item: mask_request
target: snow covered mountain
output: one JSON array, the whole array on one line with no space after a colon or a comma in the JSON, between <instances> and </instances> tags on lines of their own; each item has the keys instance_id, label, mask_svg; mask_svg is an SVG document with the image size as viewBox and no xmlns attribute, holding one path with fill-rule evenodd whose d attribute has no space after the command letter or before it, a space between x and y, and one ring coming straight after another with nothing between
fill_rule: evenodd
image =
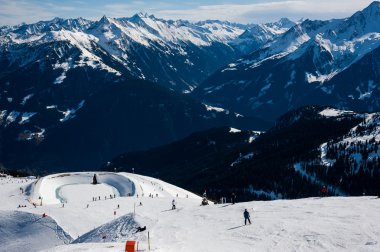
<instances>
[{"instance_id":1,"label":"snow covered mountain","mask_svg":"<svg viewBox=\"0 0 380 252\"><path fill-rule=\"evenodd\" d=\"M178 91L188 92L215 70L241 54L227 43L244 32L245 26L226 22L214 21L207 21L196 24L181 20L175 21L160 19L140 13L130 18L121 18L117 19L104 16L97 22L81 19L65 19L56 18L50 21L42 21L34 24L0 28L0 55L2 72L6 73L11 70L22 69L48 56L53 57L57 55L59 59L51 59L46 63L40 62L41 71L51 68L57 71L53 84L64 84L66 76L74 69L86 66L97 69L101 69L116 75L126 74L136 78L147 79L161 84ZM77 51L66 54L68 48Z\"/></svg>"},{"instance_id":2,"label":"snow covered mountain","mask_svg":"<svg viewBox=\"0 0 380 252\"><path fill-rule=\"evenodd\" d=\"M111 252L124 251L126 240L137 241L139 250L189 252L194 250L208 252L216 251L225 252L233 250L250 251L253 247L261 251L325 250L334 251L339 250L378 251L380 246L379 236L380 226L376 221L380 216L380 206L378 197L344 197L312 198L297 200L260 201L244 202L233 204L212 204L200 207L201 197L183 189L155 178L129 173L114 173L96 172L100 184L95 185L91 184L94 173L68 173L54 174L38 179L0 177L0 221L2 234L0 238L3 251L22 251L28 245L28 251L64 252L75 251L101 251ZM252 225L244 225L243 212L246 208L250 213ZM176 203L176 209L171 211L171 203L174 198ZM146 231L136 232L137 228L146 226Z\"/></svg>"},{"instance_id":3,"label":"snow covered mountain","mask_svg":"<svg viewBox=\"0 0 380 252\"><path fill-rule=\"evenodd\" d=\"M64 84L65 79L74 69L87 66L117 75L126 75L136 78L146 79L152 81L181 92L190 92L202 81L220 67L237 58L257 45L261 45L276 35L286 31L293 24L290 20L283 19L278 22L260 25L245 25L215 20L204 21L196 23L180 20L176 21L160 19L150 15L140 13L128 18L112 18L104 16L98 21L91 21L80 18L76 19L64 19L56 18L50 21L43 21L33 24L24 24L11 27L0 27L0 57L1 69L4 74L24 68L47 57L59 56L59 59L54 58L45 63L40 61L40 71L51 68L56 70L54 84ZM67 53L68 48L76 52ZM237 38L243 33L243 38Z\"/></svg>"},{"instance_id":4,"label":"snow covered mountain","mask_svg":"<svg viewBox=\"0 0 380 252\"><path fill-rule=\"evenodd\" d=\"M309 104L331 105L352 110L367 111L375 111L380 109L380 105L377 98L379 94L380 72L379 56L380 50L380 2L374 2L363 10L346 19L335 19L327 21L316 21L306 20L293 26L286 32L277 38L239 60L230 64L214 74L196 90L195 95L208 103L230 108L243 113L250 113L272 120L290 109Z\"/></svg>"},{"instance_id":5,"label":"snow covered mountain","mask_svg":"<svg viewBox=\"0 0 380 252\"><path fill-rule=\"evenodd\" d=\"M242 52L245 54L251 53L253 51L259 48L268 42L273 40L281 35L286 32L296 24L296 23L286 18L283 18L276 22L263 24L255 24L249 25L247 29L237 38L231 42L231 45L238 48Z\"/></svg>"}]
</instances>

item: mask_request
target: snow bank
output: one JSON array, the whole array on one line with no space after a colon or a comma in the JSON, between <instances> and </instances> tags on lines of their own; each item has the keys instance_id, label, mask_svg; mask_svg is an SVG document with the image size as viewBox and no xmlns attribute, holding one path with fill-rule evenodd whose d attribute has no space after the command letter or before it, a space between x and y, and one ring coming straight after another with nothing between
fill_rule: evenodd
<instances>
[{"instance_id":1,"label":"snow bank","mask_svg":"<svg viewBox=\"0 0 380 252\"><path fill-rule=\"evenodd\" d=\"M140 226L134 219L132 214L128 214L118 218L95 229L83 235L74 241L72 243L86 243L109 242L123 242L127 240L134 240L138 239L142 236L141 233L136 233L136 229Z\"/></svg>"},{"instance_id":2,"label":"snow bank","mask_svg":"<svg viewBox=\"0 0 380 252\"><path fill-rule=\"evenodd\" d=\"M1 251L38 251L71 242L72 238L59 227L55 221L51 217L42 218L42 216L29 213L14 211L0 211L0 237Z\"/></svg>"},{"instance_id":3,"label":"snow bank","mask_svg":"<svg viewBox=\"0 0 380 252\"><path fill-rule=\"evenodd\" d=\"M157 194L159 198L160 197L167 197L171 198L175 197L180 198L187 198L199 200L203 199L199 196L186 190L165 182L161 180L150 177L129 173L118 173L121 175L126 177L132 181L136 186L136 191L133 195L138 196L138 195L148 197L151 193L155 198Z\"/></svg>"}]
</instances>

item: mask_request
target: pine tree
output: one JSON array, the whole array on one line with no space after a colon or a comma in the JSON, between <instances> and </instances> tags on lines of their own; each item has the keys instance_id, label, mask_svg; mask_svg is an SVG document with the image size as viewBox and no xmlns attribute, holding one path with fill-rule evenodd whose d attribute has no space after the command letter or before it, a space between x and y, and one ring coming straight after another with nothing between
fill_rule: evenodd
<instances>
[{"instance_id":1,"label":"pine tree","mask_svg":"<svg viewBox=\"0 0 380 252\"><path fill-rule=\"evenodd\" d=\"M93 183L91 183L95 185L98 184L96 176L96 174L94 174L93 179Z\"/></svg>"}]
</instances>

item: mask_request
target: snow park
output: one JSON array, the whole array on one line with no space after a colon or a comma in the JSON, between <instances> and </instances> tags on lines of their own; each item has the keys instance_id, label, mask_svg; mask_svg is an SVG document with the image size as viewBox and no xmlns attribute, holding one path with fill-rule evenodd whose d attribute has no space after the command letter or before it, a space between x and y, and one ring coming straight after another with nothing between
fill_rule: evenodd
<instances>
[{"instance_id":1,"label":"snow park","mask_svg":"<svg viewBox=\"0 0 380 252\"><path fill-rule=\"evenodd\" d=\"M380 200L373 196L309 198L293 200L258 201L217 204L209 200L208 205L202 205L202 197L157 179L130 173L83 172L55 174L37 179L32 177L20 178L6 176L0 178L0 245L0 251L38 251L55 252L78 251L180 251L290 251L380 251ZM249 213L251 223L244 223L243 213L246 208ZM127 242L135 244L127 249Z\"/></svg>"}]
</instances>

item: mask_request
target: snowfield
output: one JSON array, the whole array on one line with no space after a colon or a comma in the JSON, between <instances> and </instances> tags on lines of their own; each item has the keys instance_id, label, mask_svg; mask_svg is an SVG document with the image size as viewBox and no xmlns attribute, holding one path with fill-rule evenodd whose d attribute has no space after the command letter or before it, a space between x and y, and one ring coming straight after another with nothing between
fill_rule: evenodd
<instances>
[{"instance_id":1,"label":"snowfield","mask_svg":"<svg viewBox=\"0 0 380 252\"><path fill-rule=\"evenodd\" d=\"M22 251L26 248L30 251L124 251L125 240L134 240L139 242L139 249L149 252L148 241L148 231L150 238L150 250L167 252L190 251L323 251L380 251L380 199L374 196L352 197L312 198L296 200L256 201L234 204L213 204L206 206L200 206L201 198L192 193L154 178L127 173L87 172L89 173L74 173L56 174L38 179L12 178L0 178L0 251ZM250 211L252 224L244 226L243 209ZM91 185L93 173L97 173L98 185ZM175 198L177 209L171 211L171 202ZM146 231L135 233L136 228L146 226ZM27 206L18 208L19 204ZM44 213L48 216L41 218Z\"/></svg>"}]
</instances>

